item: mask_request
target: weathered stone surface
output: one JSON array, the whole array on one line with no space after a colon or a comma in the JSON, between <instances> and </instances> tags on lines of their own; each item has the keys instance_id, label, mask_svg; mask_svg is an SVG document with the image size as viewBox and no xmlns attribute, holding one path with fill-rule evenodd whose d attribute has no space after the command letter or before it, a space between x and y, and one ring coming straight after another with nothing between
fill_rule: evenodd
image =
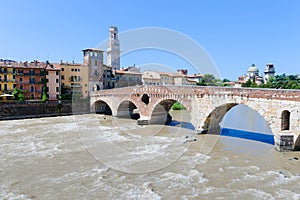
<instances>
[{"instance_id":1,"label":"weathered stone surface","mask_svg":"<svg viewBox=\"0 0 300 200\"><path fill-rule=\"evenodd\" d=\"M290 125L288 135L293 135L293 148L300 148L300 139L298 139L300 134L300 90L284 90L266 89L215 87L183 86L137 86L133 87L121 88L100 91L92 93L90 99L91 112L95 110L95 105L99 102L105 102L111 108L113 116L117 116L118 112L124 111L124 107L119 106L125 101L129 101L133 103L139 111L141 119L146 117L151 123L151 119L155 114L159 107L164 107L167 112L173 102L178 101L186 107L191 116L191 122L197 130L204 130L209 133L219 133L219 124L226 113L230 109L234 106L240 104L246 105L255 110L268 122L273 134L279 133L283 135L288 134L281 131L281 116L283 111L286 110L290 112ZM141 100L145 93L149 97L147 104Z\"/></svg>"}]
</instances>

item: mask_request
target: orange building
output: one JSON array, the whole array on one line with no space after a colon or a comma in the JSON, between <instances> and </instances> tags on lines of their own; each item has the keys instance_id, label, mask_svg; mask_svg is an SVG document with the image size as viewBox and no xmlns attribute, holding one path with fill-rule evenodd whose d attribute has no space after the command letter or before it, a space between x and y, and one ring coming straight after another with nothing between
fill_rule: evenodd
<instances>
[{"instance_id":1,"label":"orange building","mask_svg":"<svg viewBox=\"0 0 300 200\"><path fill-rule=\"evenodd\" d=\"M17 88L24 90L24 96L26 100L30 100L36 99L41 100L42 98L43 86L45 85L46 71L46 63L41 63L37 61L35 61L28 63L29 62L24 62L16 63L14 67L16 70L16 80L15 78Z\"/></svg>"}]
</instances>

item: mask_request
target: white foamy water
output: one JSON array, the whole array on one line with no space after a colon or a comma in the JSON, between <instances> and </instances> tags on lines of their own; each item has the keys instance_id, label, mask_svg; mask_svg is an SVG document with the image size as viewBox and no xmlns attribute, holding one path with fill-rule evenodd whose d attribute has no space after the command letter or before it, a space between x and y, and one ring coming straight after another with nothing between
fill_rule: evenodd
<instances>
[{"instance_id":1,"label":"white foamy water","mask_svg":"<svg viewBox=\"0 0 300 200\"><path fill-rule=\"evenodd\" d=\"M135 120L119 119L101 115L87 114L85 115L6 121L0 121L1 128L0 133L0 199L300 199L300 159L299 152L281 153L275 151L271 145L234 138L221 138L208 155L201 154L200 148L206 136L202 135L195 136L192 131L178 127L154 126L137 126Z\"/></svg>"}]
</instances>

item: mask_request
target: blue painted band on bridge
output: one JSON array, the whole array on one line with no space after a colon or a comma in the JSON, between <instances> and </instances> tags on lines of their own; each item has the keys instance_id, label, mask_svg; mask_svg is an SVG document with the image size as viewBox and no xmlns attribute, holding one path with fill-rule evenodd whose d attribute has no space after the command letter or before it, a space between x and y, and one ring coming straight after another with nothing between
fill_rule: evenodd
<instances>
[{"instance_id":1,"label":"blue painted band on bridge","mask_svg":"<svg viewBox=\"0 0 300 200\"><path fill-rule=\"evenodd\" d=\"M222 128L221 134L219 135L233 137L239 138L252 140L274 145L274 135L268 134L259 133L251 132L240 130L230 129L226 128Z\"/></svg>"}]
</instances>

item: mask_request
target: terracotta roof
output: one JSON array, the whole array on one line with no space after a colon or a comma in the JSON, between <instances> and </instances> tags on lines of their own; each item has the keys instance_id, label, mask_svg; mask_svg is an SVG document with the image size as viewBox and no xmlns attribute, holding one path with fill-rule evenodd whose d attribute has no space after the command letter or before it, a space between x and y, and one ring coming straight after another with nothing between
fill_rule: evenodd
<instances>
[{"instance_id":1,"label":"terracotta roof","mask_svg":"<svg viewBox=\"0 0 300 200\"><path fill-rule=\"evenodd\" d=\"M61 70L60 64L56 63L52 64L47 65L46 69L48 70L52 70L57 71Z\"/></svg>"},{"instance_id":2,"label":"terracotta roof","mask_svg":"<svg viewBox=\"0 0 300 200\"><path fill-rule=\"evenodd\" d=\"M114 70L113 71L117 73L115 74L131 74L138 75L142 75L142 73L130 71L118 70Z\"/></svg>"},{"instance_id":3,"label":"terracotta roof","mask_svg":"<svg viewBox=\"0 0 300 200\"><path fill-rule=\"evenodd\" d=\"M94 51L103 52L105 51L95 48L87 48L82 50L83 51Z\"/></svg>"}]
</instances>

